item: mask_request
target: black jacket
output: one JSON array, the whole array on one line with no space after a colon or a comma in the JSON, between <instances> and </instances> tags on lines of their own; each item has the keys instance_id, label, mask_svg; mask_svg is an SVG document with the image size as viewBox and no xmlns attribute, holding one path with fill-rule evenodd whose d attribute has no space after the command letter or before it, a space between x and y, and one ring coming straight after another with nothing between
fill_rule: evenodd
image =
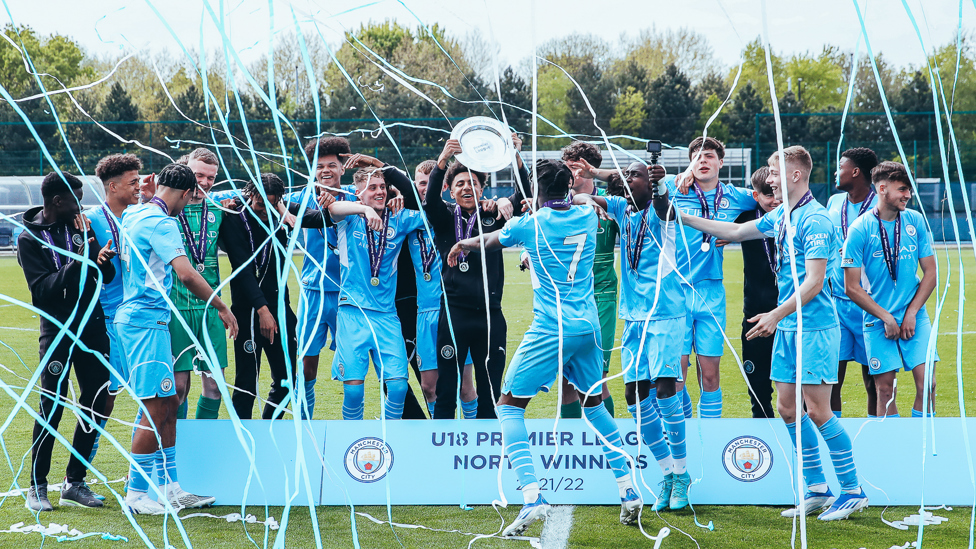
<instances>
[{"instance_id":1,"label":"black jacket","mask_svg":"<svg viewBox=\"0 0 976 549\"><path fill-rule=\"evenodd\" d=\"M743 258L744 281L743 310L744 315L747 319L761 313L769 312L777 306L778 300L778 288L775 274L771 267L766 245L772 253L772 258L775 262L775 253L776 247L774 239L768 238L745 241L741 243ZM741 224L756 220L758 215L765 213L758 208L739 215L735 222Z\"/></svg>"},{"instance_id":2,"label":"black jacket","mask_svg":"<svg viewBox=\"0 0 976 549\"><path fill-rule=\"evenodd\" d=\"M74 252L82 256L85 242L89 238L96 238L87 248L87 258L95 264L101 247L93 231L89 230L87 235L64 223L44 224L41 219L42 206L26 210L23 216L25 230L19 235L17 255L31 293L33 305L64 323L74 311L78 311L70 327L74 331L78 328L85 311L94 303L90 319L104 322L104 313L98 300L100 271L103 283L111 282L117 274L111 261L95 268L90 263L85 270L81 262L59 253L60 269L55 261L54 254L66 248L70 238ZM41 336L58 332L57 326L41 316ZM57 249L52 249L41 234L48 230Z\"/></svg>"},{"instance_id":3,"label":"black jacket","mask_svg":"<svg viewBox=\"0 0 976 549\"><path fill-rule=\"evenodd\" d=\"M248 264L230 280L233 309L258 309L267 305L271 311L277 311L279 292L278 278L286 271L286 263L289 258L282 250L268 240L268 233L260 221L248 210L244 209L241 213L227 213L221 225L219 241L220 246L226 253L233 269L237 269L242 265ZM306 210L302 214L301 227L306 228L322 228L327 224L332 225L331 219L320 210ZM287 247L288 232L282 227L275 232L275 237L282 247ZM256 266L261 259L264 249L269 255L264 266L258 271ZM289 211L294 215L298 215L300 204L288 204ZM290 301L286 284L283 302L289 307ZM258 253L253 260L252 242ZM246 225L242 216L246 216ZM252 231L249 237L248 228Z\"/></svg>"}]
</instances>

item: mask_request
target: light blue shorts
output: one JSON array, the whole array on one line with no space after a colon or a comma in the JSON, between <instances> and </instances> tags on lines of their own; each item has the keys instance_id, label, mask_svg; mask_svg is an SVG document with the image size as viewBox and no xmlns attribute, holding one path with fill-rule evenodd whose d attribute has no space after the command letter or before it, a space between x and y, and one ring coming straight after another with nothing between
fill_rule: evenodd
<instances>
[{"instance_id":1,"label":"light blue shorts","mask_svg":"<svg viewBox=\"0 0 976 549\"><path fill-rule=\"evenodd\" d=\"M338 292L321 292L316 289L303 287L300 293L297 317L298 321L298 352L300 356L318 356L326 343L328 334L332 334L331 350L336 350L336 342L335 338L337 323ZM315 321L321 308L321 316L318 322Z\"/></svg>"},{"instance_id":2,"label":"light blue shorts","mask_svg":"<svg viewBox=\"0 0 976 549\"><path fill-rule=\"evenodd\" d=\"M848 361L853 360L862 365L868 365L868 360L865 345L863 311L858 305L847 299L835 298L834 301L840 326L840 361Z\"/></svg>"},{"instance_id":3,"label":"light blue shorts","mask_svg":"<svg viewBox=\"0 0 976 549\"><path fill-rule=\"evenodd\" d=\"M439 310L433 310L433 311L421 312L417 314L416 328L415 351L417 358L418 367L421 372L432 370L437 370L437 348L436 343L438 326Z\"/></svg>"},{"instance_id":4,"label":"light blue shorts","mask_svg":"<svg viewBox=\"0 0 976 549\"><path fill-rule=\"evenodd\" d=\"M911 339L907 340L900 339L890 340L885 337L884 324L876 321L874 326L865 329L864 335L867 352L869 359L869 369L872 376L904 368L905 371L910 371L917 366L925 363L928 342L931 332L931 323L926 311L922 309L916 316L916 327L914 335ZM936 351L934 361L940 361Z\"/></svg>"},{"instance_id":5,"label":"light blue shorts","mask_svg":"<svg viewBox=\"0 0 976 549\"><path fill-rule=\"evenodd\" d=\"M559 336L538 331L530 326L507 369L502 389L502 394L511 393L513 397L528 398L536 396L540 391L548 392L556 380L558 372L560 345ZM602 380L602 361L601 336L598 331L583 335L564 335L562 339L562 362L564 378L581 392L585 393L593 388L592 394L601 394L602 388L594 385Z\"/></svg>"},{"instance_id":6,"label":"light blue shorts","mask_svg":"<svg viewBox=\"0 0 976 549\"><path fill-rule=\"evenodd\" d=\"M168 328L164 327L160 329L134 326L123 323L116 323L117 337L126 344L125 367L128 373L128 384L138 399L145 399L172 396L176 394L170 333Z\"/></svg>"},{"instance_id":7,"label":"light blue shorts","mask_svg":"<svg viewBox=\"0 0 976 549\"><path fill-rule=\"evenodd\" d=\"M395 312L385 313L363 309L350 305L343 305L338 308L337 319L337 330L343 336L338 342L332 368L332 379L341 381L352 380L364 380L368 371L370 358L372 358L377 377L384 380L408 377L408 362L399 320Z\"/></svg>"},{"instance_id":8,"label":"light blue shorts","mask_svg":"<svg viewBox=\"0 0 976 549\"><path fill-rule=\"evenodd\" d=\"M724 285L722 280L703 280L693 285L693 289L685 287L687 312L682 350L682 355L690 355L693 349L699 356L718 357L723 356L724 348L724 342L723 333L726 322L726 297Z\"/></svg>"},{"instance_id":9,"label":"light blue shorts","mask_svg":"<svg viewBox=\"0 0 976 549\"><path fill-rule=\"evenodd\" d=\"M840 333L839 326L822 330L805 330L802 335L803 376L800 383L809 385L836 384L838 380L838 364ZM770 380L777 382L797 384L797 332L778 329L775 334Z\"/></svg>"},{"instance_id":10,"label":"light blue shorts","mask_svg":"<svg viewBox=\"0 0 976 549\"><path fill-rule=\"evenodd\" d=\"M674 378L681 382L681 346L685 325L685 316L670 319L643 321L625 321L622 339L621 360L625 383L647 380L653 381L659 378Z\"/></svg>"},{"instance_id":11,"label":"light blue shorts","mask_svg":"<svg viewBox=\"0 0 976 549\"><path fill-rule=\"evenodd\" d=\"M128 379L128 371L126 367L126 361L123 348L118 333L118 329L114 323L114 319L106 318L106 330L110 344L109 363L111 367L110 372L110 380L109 391L113 393L118 393L121 389L123 385Z\"/></svg>"}]
</instances>

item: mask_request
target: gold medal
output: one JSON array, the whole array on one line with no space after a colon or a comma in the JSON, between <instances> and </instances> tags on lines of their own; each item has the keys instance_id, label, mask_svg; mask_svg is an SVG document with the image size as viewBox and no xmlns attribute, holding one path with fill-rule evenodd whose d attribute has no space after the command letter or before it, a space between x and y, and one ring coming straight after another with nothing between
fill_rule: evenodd
<instances>
[{"instance_id":1,"label":"gold medal","mask_svg":"<svg viewBox=\"0 0 976 549\"><path fill-rule=\"evenodd\" d=\"M378 277L372 277L370 280L371 285L374 286L374 287L379 285L379 281L380 282Z\"/></svg>"}]
</instances>

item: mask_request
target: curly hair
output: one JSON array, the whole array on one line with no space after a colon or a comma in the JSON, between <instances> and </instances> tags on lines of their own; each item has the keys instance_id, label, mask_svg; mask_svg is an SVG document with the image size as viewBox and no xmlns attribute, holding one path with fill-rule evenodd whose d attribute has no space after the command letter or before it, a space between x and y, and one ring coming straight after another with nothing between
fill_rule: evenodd
<instances>
[{"instance_id":1,"label":"curly hair","mask_svg":"<svg viewBox=\"0 0 976 549\"><path fill-rule=\"evenodd\" d=\"M304 150L310 161L315 162L316 158L333 155L337 156L341 154L352 154L348 140L342 137L328 136L310 140L305 145Z\"/></svg>"},{"instance_id":2,"label":"curly hair","mask_svg":"<svg viewBox=\"0 0 976 549\"><path fill-rule=\"evenodd\" d=\"M536 163L536 175L540 195L552 197L567 195L573 183L574 178L572 173L565 163L561 161L545 159L539 159Z\"/></svg>"},{"instance_id":3,"label":"curly hair","mask_svg":"<svg viewBox=\"0 0 976 549\"><path fill-rule=\"evenodd\" d=\"M625 188L622 180L618 172L613 172L609 177L607 183L607 193L612 196L625 197Z\"/></svg>"},{"instance_id":4,"label":"curly hair","mask_svg":"<svg viewBox=\"0 0 976 549\"><path fill-rule=\"evenodd\" d=\"M103 184L107 184L112 179L130 171L138 171L142 169L143 165L141 160L136 156L132 154L113 154L102 158L98 162L95 168L95 175L101 180Z\"/></svg>"},{"instance_id":5,"label":"curly hair","mask_svg":"<svg viewBox=\"0 0 976 549\"><path fill-rule=\"evenodd\" d=\"M285 190L285 186L282 180L276 175L272 173L262 173L261 178L261 185L266 196L275 196L280 197L284 195ZM259 194L254 180L248 182L242 191L243 195L248 197Z\"/></svg>"},{"instance_id":6,"label":"curly hair","mask_svg":"<svg viewBox=\"0 0 976 549\"><path fill-rule=\"evenodd\" d=\"M875 152L868 148L858 147L845 150L841 153L841 157L849 159L860 171L863 176L867 179L871 179L872 175L872 170L879 164L879 160Z\"/></svg>"},{"instance_id":7,"label":"curly hair","mask_svg":"<svg viewBox=\"0 0 976 549\"><path fill-rule=\"evenodd\" d=\"M693 159L695 154L701 149L708 150L714 150L720 159L724 159L725 151L724 143L712 137L707 137L703 139L702 137L698 137L689 144L688 148L689 160Z\"/></svg>"},{"instance_id":8,"label":"curly hair","mask_svg":"<svg viewBox=\"0 0 976 549\"><path fill-rule=\"evenodd\" d=\"M445 176L445 180L447 183L449 188L453 185L453 181L458 174L466 172L470 172L478 181L481 187L484 187L487 183L487 174L486 174L469 169L458 161L454 161L447 169Z\"/></svg>"},{"instance_id":9,"label":"curly hair","mask_svg":"<svg viewBox=\"0 0 976 549\"><path fill-rule=\"evenodd\" d=\"M562 155L561 157L562 161L577 161L581 159L585 160L594 167L599 168L602 163L603 158L602 154L597 146L583 141L574 141L569 145L561 149Z\"/></svg>"},{"instance_id":10,"label":"curly hair","mask_svg":"<svg viewBox=\"0 0 976 549\"><path fill-rule=\"evenodd\" d=\"M156 176L156 182L157 186L164 186L182 191L186 191L196 188L196 178L192 170L187 166L178 162L166 165Z\"/></svg>"}]
</instances>

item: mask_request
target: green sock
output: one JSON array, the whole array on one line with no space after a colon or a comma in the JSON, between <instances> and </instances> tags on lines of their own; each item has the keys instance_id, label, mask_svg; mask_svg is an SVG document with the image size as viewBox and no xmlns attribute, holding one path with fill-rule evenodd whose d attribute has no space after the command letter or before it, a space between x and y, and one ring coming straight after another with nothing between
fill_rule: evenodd
<instances>
[{"instance_id":1,"label":"green sock","mask_svg":"<svg viewBox=\"0 0 976 549\"><path fill-rule=\"evenodd\" d=\"M184 400L180 405L177 412L177 419L187 419L188 404L187 400Z\"/></svg>"},{"instance_id":2,"label":"green sock","mask_svg":"<svg viewBox=\"0 0 976 549\"><path fill-rule=\"evenodd\" d=\"M197 405L196 414L196 419L217 419L219 414L221 398L213 399L200 395Z\"/></svg>"},{"instance_id":3,"label":"green sock","mask_svg":"<svg viewBox=\"0 0 976 549\"><path fill-rule=\"evenodd\" d=\"M568 404L563 404L561 407L560 417L564 419L577 418L577 419L582 417L582 410L581 403L577 400L572 403Z\"/></svg>"},{"instance_id":4,"label":"green sock","mask_svg":"<svg viewBox=\"0 0 976 549\"><path fill-rule=\"evenodd\" d=\"M603 401L611 417L614 417L614 402L611 396L608 395Z\"/></svg>"}]
</instances>

